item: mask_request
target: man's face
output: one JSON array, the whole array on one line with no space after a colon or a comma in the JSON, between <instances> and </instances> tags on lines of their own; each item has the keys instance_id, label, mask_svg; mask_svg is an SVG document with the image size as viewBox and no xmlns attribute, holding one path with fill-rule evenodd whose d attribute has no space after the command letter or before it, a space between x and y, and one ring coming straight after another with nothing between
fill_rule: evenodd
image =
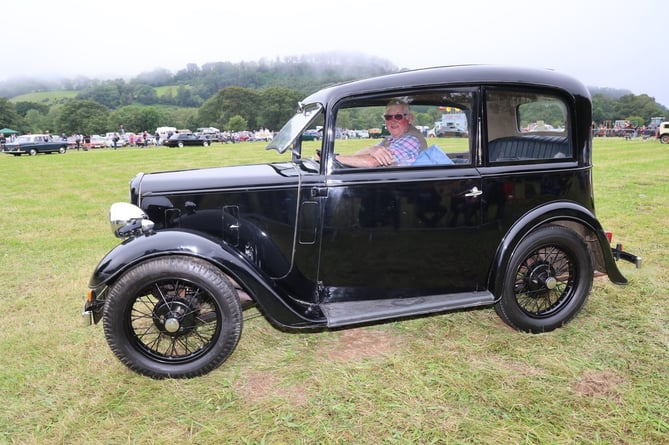
<instances>
[{"instance_id":1,"label":"man's face","mask_svg":"<svg viewBox=\"0 0 669 445\"><path fill-rule=\"evenodd\" d=\"M395 138L402 136L407 130L412 120L412 116L408 114L408 110L402 105L391 105L385 110L384 117L386 126L391 136ZM397 121L396 117L402 117ZM390 116L390 120L386 118Z\"/></svg>"}]
</instances>

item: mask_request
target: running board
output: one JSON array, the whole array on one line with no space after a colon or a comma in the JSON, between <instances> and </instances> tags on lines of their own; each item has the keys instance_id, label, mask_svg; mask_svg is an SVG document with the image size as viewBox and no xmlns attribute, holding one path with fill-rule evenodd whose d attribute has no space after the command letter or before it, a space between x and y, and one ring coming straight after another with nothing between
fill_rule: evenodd
<instances>
[{"instance_id":1,"label":"running board","mask_svg":"<svg viewBox=\"0 0 669 445\"><path fill-rule=\"evenodd\" d=\"M340 302L321 304L320 308L327 318L327 327L337 327L403 317L422 315L460 309L489 305L493 304L495 300L493 294L487 291L463 293L407 298L387 299Z\"/></svg>"}]
</instances>

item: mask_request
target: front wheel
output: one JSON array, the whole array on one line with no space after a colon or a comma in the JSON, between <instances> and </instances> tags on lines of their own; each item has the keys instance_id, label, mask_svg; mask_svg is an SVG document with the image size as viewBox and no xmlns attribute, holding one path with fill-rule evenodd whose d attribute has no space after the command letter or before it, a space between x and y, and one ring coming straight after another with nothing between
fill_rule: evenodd
<instances>
[{"instance_id":1,"label":"front wheel","mask_svg":"<svg viewBox=\"0 0 669 445\"><path fill-rule=\"evenodd\" d=\"M669 143L669 134L665 134L660 137L660 138L661 143L665 143L663 144Z\"/></svg>"},{"instance_id":2,"label":"front wheel","mask_svg":"<svg viewBox=\"0 0 669 445\"><path fill-rule=\"evenodd\" d=\"M204 260L175 256L149 260L130 269L111 287L104 311L103 321L105 336L112 351L126 366L136 372L154 378L190 378L206 374L221 365L233 352L240 338L242 327L242 310L238 295L227 277L218 269Z\"/></svg>"},{"instance_id":3,"label":"front wheel","mask_svg":"<svg viewBox=\"0 0 669 445\"><path fill-rule=\"evenodd\" d=\"M590 254L583 240L573 231L560 226L548 226L535 231L522 240L514 252L505 273L502 297L495 306L496 313L508 324L518 330L538 333L551 331L565 324L578 313L586 301L591 289L593 280L593 268Z\"/></svg>"}]
</instances>

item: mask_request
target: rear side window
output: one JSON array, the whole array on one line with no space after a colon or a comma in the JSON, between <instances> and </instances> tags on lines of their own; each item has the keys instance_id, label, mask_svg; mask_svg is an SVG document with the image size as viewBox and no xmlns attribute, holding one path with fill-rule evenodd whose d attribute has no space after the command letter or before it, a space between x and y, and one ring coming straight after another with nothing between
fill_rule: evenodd
<instances>
[{"instance_id":1,"label":"rear side window","mask_svg":"<svg viewBox=\"0 0 669 445\"><path fill-rule=\"evenodd\" d=\"M560 161L573 158L573 152L570 142L567 103L559 97L549 94L520 91L491 90L486 92L486 117L488 160L491 164L500 163L528 163Z\"/></svg>"}]
</instances>

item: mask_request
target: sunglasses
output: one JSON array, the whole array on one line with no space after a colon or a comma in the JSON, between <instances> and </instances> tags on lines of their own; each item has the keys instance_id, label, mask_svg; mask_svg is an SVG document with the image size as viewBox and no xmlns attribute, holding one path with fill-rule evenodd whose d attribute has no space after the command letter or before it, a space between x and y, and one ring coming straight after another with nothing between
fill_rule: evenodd
<instances>
[{"instance_id":1,"label":"sunglasses","mask_svg":"<svg viewBox=\"0 0 669 445\"><path fill-rule=\"evenodd\" d=\"M388 121L393 119L399 121L403 119L406 115L407 114L398 114L400 113L392 115L390 114L384 114L383 116L384 120Z\"/></svg>"}]
</instances>

